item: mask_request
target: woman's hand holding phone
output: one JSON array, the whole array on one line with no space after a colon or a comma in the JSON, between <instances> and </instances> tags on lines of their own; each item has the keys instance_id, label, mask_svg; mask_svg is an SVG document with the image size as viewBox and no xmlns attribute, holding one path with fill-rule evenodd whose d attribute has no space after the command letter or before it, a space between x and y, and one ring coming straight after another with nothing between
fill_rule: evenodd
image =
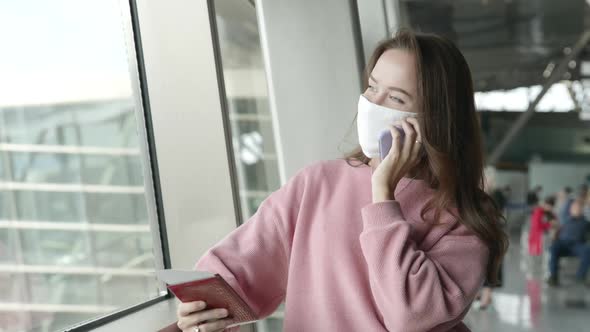
<instances>
[{"instance_id":1,"label":"woman's hand holding phone","mask_svg":"<svg viewBox=\"0 0 590 332\"><path fill-rule=\"evenodd\" d=\"M410 170L417 165L420 159L420 152L422 140L417 119L413 118L408 118L395 122L390 128L392 140L391 148L384 158L379 162L377 167L373 173L372 181L373 203L389 200L395 200L394 193L398 183ZM404 137L396 127L401 127L404 133Z\"/></svg>"},{"instance_id":2,"label":"woman's hand holding phone","mask_svg":"<svg viewBox=\"0 0 590 332\"><path fill-rule=\"evenodd\" d=\"M382 132L379 138L379 148L380 156L381 160L385 159L388 154L390 151L392 146L392 142L393 138L392 139L391 129L388 128ZM401 136L401 144L403 145L405 134L402 127L395 126L396 130L397 129Z\"/></svg>"}]
</instances>

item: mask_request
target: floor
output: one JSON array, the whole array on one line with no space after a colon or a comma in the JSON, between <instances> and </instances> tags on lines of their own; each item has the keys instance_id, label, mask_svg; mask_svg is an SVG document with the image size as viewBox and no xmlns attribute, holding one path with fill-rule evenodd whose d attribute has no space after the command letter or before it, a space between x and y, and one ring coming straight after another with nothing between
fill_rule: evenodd
<instances>
[{"instance_id":1,"label":"floor","mask_svg":"<svg viewBox=\"0 0 590 332\"><path fill-rule=\"evenodd\" d=\"M561 274L562 285L556 288L548 287L544 280L546 276L546 258L532 259L523 251L519 240L516 236L511 242L511 246L504 262L504 286L494 290L492 306L483 311L479 310L476 302L464 322L475 332L500 331L504 332L531 331L547 332L552 331L567 332L590 331L590 288L573 283L573 277L578 262L573 258L569 258L561 262L562 270Z\"/></svg>"}]
</instances>

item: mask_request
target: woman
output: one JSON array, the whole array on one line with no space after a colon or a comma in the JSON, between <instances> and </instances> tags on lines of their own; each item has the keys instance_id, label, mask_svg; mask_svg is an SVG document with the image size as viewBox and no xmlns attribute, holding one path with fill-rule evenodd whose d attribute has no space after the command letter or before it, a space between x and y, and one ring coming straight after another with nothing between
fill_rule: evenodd
<instances>
[{"instance_id":1,"label":"woman","mask_svg":"<svg viewBox=\"0 0 590 332\"><path fill-rule=\"evenodd\" d=\"M528 245L529 255L534 256L540 256L543 251L543 234L551 229L552 226L556 224L556 219L557 219L553 213L555 202L555 198L551 196L545 199L543 203L537 206L533 211L531 215Z\"/></svg>"},{"instance_id":2,"label":"woman","mask_svg":"<svg viewBox=\"0 0 590 332\"><path fill-rule=\"evenodd\" d=\"M206 253L196 265L196 269L218 273L226 279L261 318L272 313L282 301L286 301L284 331L470 331L461 321L486 277L495 280L498 263L507 247L507 239L501 228L501 216L489 196L481 190L483 162L478 121L474 105L472 81L467 64L460 52L450 41L436 36L402 32L378 45L367 66L367 86L359 102L359 149L344 160L323 162L305 168L265 201L253 217ZM184 331L219 331L226 326L223 310L207 310L204 303L198 301L179 305L179 327ZM380 161L377 140L384 127L389 128L393 137L392 147L385 159Z\"/></svg>"}]
</instances>

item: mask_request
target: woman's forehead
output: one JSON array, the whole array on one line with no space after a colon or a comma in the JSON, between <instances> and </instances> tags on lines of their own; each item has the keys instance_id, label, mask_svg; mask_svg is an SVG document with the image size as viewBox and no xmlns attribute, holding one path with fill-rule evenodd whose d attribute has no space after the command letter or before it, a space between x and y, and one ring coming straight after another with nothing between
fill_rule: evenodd
<instances>
[{"instance_id":1,"label":"woman's forehead","mask_svg":"<svg viewBox=\"0 0 590 332\"><path fill-rule=\"evenodd\" d=\"M389 86L396 86L414 91L416 90L417 78L415 60L414 54L406 50L400 49L389 49L382 54L377 61L371 73L372 77L379 82L380 85Z\"/></svg>"}]
</instances>

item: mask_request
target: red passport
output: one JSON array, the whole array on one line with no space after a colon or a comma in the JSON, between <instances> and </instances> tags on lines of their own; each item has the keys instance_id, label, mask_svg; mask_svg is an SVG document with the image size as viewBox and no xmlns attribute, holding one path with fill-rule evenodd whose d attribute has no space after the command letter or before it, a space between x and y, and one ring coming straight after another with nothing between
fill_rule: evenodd
<instances>
[{"instance_id":1,"label":"red passport","mask_svg":"<svg viewBox=\"0 0 590 332\"><path fill-rule=\"evenodd\" d=\"M215 309L220 308L227 309L229 313L228 318L232 320L229 327L255 322L257 318L253 311L246 303L220 275L197 271L167 270L161 270L156 272L156 276L162 281L167 284L168 289L182 302L203 301L207 303L207 309ZM168 330L169 326L166 331L173 331L172 329Z\"/></svg>"}]
</instances>

